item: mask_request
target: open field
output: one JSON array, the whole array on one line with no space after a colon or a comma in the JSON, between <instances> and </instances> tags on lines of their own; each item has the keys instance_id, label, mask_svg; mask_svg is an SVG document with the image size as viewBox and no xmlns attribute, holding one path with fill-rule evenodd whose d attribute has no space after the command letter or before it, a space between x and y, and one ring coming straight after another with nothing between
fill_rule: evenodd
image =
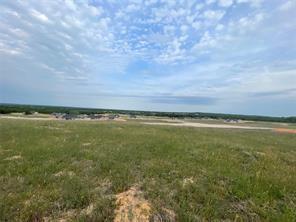
<instances>
[{"instance_id":1,"label":"open field","mask_svg":"<svg viewBox=\"0 0 296 222\"><path fill-rule=\"evenodd\" d=\"M0 221L117 221L121 218L130 219L140 213L143 220L148 219L155 221L201 221L205 220L256 221L296 221L296 135L265 130L226 129L181 127L162 125L146 125L136 121L66 121L11 119L0 118ZM294 128L293 124L284 128ZM260 124L251 123L260 128Z\"/></svg>"}]
</instances>

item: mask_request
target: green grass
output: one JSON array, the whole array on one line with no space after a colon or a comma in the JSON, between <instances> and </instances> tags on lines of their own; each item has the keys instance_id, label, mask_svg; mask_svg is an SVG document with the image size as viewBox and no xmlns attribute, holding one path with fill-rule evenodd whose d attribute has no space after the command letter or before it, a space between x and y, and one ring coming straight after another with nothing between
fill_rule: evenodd
<instances>
[{"instance_id":1,"label":"green grass","mask_svg":"<svg viewBox=\"0 0 296 222\"><path fill-rule=\"evenodd\" d=\"M76 221L113 221L115 206L115 194L122 192L137 184L153 207L155 214L164 208L171 209L176 213L177 221L227 220L246 221L296 221L296 136L291 134L282 134L266 131L219 129L193 128L161 126L148 126L133 122L44 121L0 119L0 221L39 221L43 218L59 219L71 211ZM87 215L82 212L92 203L94 207L92 213ZM9 159L14 156L20 156L16 159Z\"/></svg>"}]
</instances>

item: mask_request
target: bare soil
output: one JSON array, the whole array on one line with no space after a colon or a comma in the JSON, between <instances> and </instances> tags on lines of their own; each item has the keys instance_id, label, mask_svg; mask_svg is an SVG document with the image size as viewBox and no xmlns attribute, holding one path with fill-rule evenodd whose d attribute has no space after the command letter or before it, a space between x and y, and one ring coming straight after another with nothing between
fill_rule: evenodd
<instances>
[{"instance_id":1,"label":"bare soil","mask_svg":"<svg viewBox=\"0 0 296 222\"><path fill-rule=\"evenodd\" d=\"M141 191L135 186L133 186L128 190L124 192L120 193L116 195L116 203L117 207L115 210L115 215L114 222L139 222L137 221L145 222L149 222L149 220L151 213L151 207L150 203L146 200L145 200Z\"/></svg>"},{"instance_id":2,"label":"bare soil","mask_svg":"<svg viewBox=\"0 0 296 222\"><path fill-rule=\"evenodd\" d=\"M284 133L296 134L296 129L291 129L281 128L278 128L274 129L275 132Z\"/></svg>"},{"instance_id":3,"label":"bare soil","mask_svg":"<svg viewBox=\"0 0 296 222\"><path fill-rule=\"evenodd\" d=\"M208 124L204 123L186 122L174 123L156 122L141 122L142 124L153 125L163 125L176 126L189 127L193 127L210 128L221 128L228 129L226 128L235 129L251 129L268 130L272 130L272 128L266 127L261 127L243 126L230 125L222 124Z\"/></svg>"}]
</instances>

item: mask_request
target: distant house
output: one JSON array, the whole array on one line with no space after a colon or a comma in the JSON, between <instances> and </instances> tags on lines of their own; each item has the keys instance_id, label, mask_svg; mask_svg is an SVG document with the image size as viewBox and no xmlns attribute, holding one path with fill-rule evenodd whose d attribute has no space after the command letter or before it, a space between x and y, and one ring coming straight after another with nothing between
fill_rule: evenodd
<instances>
[{"instance_id":1,"label":"distant house","mask_svg":"<svg viewBox=\"0 0 296 222\"><path fill-rule=\"evenodd\" d=\"M103 116L104 115L98 114L90 114L88 117L91 119L101 119Z\"/></svg>"},{"instance_id":2,"label":"distant house","mask_svg":"<svg viewBox=\"0 0 296 222\"><path fill-rule=\"evenodd\" d=\"M108 117L109 120L114 120L115 118L119 118L119 115L117 114L110 114Z\"/></svg>"},{"instance_id":3,"label":"distant house","mask_svg":"<svg viewBox=\"0 0 296 222\"><path fill-rule=\"evenodd\" d=\"M237 123L240 121L236 119L227 119L223 122L230 123Z\"/></svg>"},{"instance_id":4,"label":"distant house","mask_svg":"<svg viewBox=\"0 0 296 222\"><path fill-rule=\"evenodd\" d=\"M80 119L84 119L88 118L88 115L86 114L79 114L81 115L77 115L76 118Z\"/></svg>"},{"instance_id":5,"label":"distant house","mask_svg":"<svg viewBox=\"0 0 296 222\"><path fill-rule=\"evenodd\" d=\"M64 114L62 118L66 120L73 120L77 118L77 115L73 114L65 114L65 116Z\"/></svg>"},{"instance_id":6,"label":"distant house","mask_svg":"<svg viewBox=\"0 0 296 222\"><path fill-rule=\"evenodd\" d=\"M52 115L56 118L64 118L62 117L66 114L60 113L53 113L50 115Z\"/></svg>"},{"instance_id":7,"label":"distant house","mask_svg":"<svg viewBox=\"0 0 296 222\"><path fill-rule=\"evenodd\" d=\"M110 115L109 114L108 119L111 120L115 119L115 116L114 115Z\"/></svg>"}]
</instances>

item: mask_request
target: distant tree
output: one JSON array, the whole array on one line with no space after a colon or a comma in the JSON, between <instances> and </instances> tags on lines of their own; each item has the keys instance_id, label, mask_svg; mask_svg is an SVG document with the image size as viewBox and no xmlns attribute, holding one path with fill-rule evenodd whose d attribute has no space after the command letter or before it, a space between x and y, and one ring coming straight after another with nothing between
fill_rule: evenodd
<instances>
[{"instance_id":1,"label":"distant tree","mask_svg":"<svg viewBox=\"0 0 296 222\"><path fill-rule=\"evenodd\" d=\"M26 115L32 115L33 113L33 111L27 110L23 113Z\"/></svg>"},{"instance_id":2,"label":"distant tree","mask_svg":"<svg viewBox=\"0 0 296 222\"><path fill-rule=\"evenodd\" d=\"M69 114L74 115L79 115L81 113L77 110L69 110Z\"/></svg>"}]
</instances>

